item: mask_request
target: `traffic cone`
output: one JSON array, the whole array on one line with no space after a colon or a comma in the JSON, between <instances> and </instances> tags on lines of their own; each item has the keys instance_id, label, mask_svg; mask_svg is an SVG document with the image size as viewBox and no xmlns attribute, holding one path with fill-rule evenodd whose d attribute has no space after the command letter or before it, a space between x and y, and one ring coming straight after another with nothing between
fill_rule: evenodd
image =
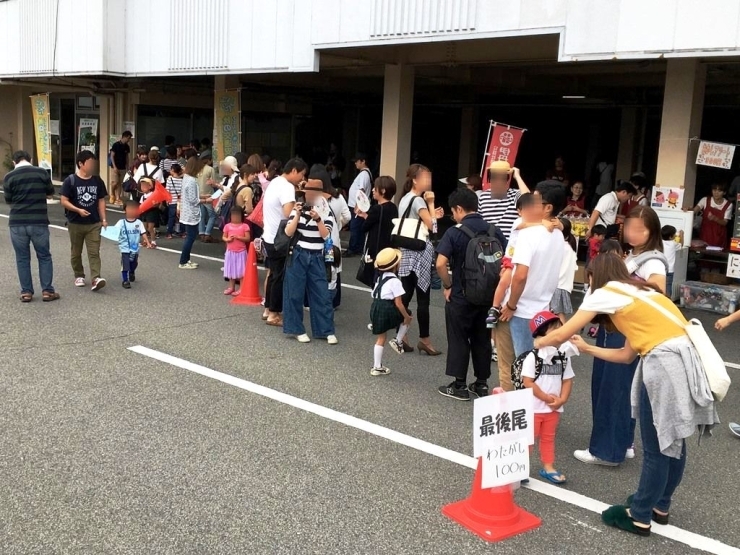
<instances>
[{"instance_id":1,"label":"traffic cone","mask_svg":"<svg viewBox=\"0 0 740 555\"><path fill-rule=\"evenodd\" d=\"M231 300L231 304L242 305L256 306L261 304L262 298L259 292L259 283L257 267L256 253L253 242L250 242L245 268L244 276L241 281L241 286L239 291L239 295L235 297Z\"/></svg>"},{"instance_id":2,"label":"traffic cone","mask_svg":"<svg viewBox=\"0 0 740 555\"><path fill-rule=\"evenodd\" d=\"M472 487L471 495L466 499L446 505L442 509L443 514L477 535L486 541L495 542L538 528L541 524L541 519L517 506L513 499L513 490L511 485L504 486L487 489L482 489L482 459L479 457ZM495 388L491 394L496 394L505 392L500 388Z\"/></svg>"}]
</instances>

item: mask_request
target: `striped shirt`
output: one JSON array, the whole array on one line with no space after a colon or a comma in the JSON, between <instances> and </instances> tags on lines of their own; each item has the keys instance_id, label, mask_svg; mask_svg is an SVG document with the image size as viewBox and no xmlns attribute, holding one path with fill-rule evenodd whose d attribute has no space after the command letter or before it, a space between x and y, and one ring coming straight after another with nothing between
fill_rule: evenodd
<instances>
[{"instance_id":1,"label":"striped shirt","mask_svg":"<svg viewBox=\"0 0 740 555\"><path fill-rule=\"evenodd\" d=\"M169 173L171 170L172 165L180 162L176 159L173 159L165 158L160 162L160 168L165 172Z\"/></svg>"},{"instance_id":2,"label":"striped shirt","mask_svg":"<svg viewBox=\"0 0 740 555\"><path fill-rule=\"evenodd\" d=\"M6 202L11 206L9 218L9 226L43 225L48 226L47 196L51 196L55 192L48 172L40 168L21 162L16 168L5 176L3 188Z\"/></svg>"},{"instance_id":3,"label":"striped shirt","mask_svg":"<svg viewBox=\"0 0 740 555\"><path fill-rule=\"evenodd\" d=\"M166 181L166 190L170 193L172 198L169 204L177 204L181 194L183 177L169 176Z\"/></svg>"},{"instance_id":4,"label":"striped shirt","mask_svg":"<svg viewBox=\"0 0 740 555\"><path fill-rule=\"evenodd\" d=\"M518 217L518 213L516 209L516 203L521 194L519 189L510 188L503 199L493 199L490 191L484 191L479 198L479 212L486 222L497 226L508 240L512 230L513 223Z\"/></svg>"},{"instance_id":5,"label":"striped shirt","mask_svg":"<svg viewBox=\"0 0 740 555\"><path fill-rule=\"evenodd\" d=\"M297 245L303 249L314 251L323 251L325 242L320 233L317 222L313 221L310 217L308 212L301 212L300 219L297 228L298 237ZM323 220L324 224L329 231L329 235L327 237L331 235L334 223L330 216ZM289 221L292 221L296 214L294 210Z\"/></svg>"}]
</instances>

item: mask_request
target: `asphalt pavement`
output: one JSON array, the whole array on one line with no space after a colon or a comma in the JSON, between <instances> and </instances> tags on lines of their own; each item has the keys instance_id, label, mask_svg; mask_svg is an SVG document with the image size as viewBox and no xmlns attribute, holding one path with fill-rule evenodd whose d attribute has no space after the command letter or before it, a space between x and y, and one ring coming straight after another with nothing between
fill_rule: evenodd
<instances>
[{"instance_id":1,"label":"asphalt pavement","mask_svg":"<svg viewBox=\"0 0 740 555\"><path fill-rule=\"evenodd\" d=\"M737 384L718 409L723 425L700 446L691 438L685 479L675 496L669 533L642 539L605 527L590 504L623 502L636 486L640 470L639 433L637 457L618 468L589 467L572 458L573 450L586 448L591 426L590 391L591 358L575 358L576 381L556 439L557 465L569 479L559 490L532 479L533 487L516 492L517 503L543 519L541 528L498 544L487 544L442 515L441 506L468 496L473 474L470 467L433 451L426 452L353 424L350 416L464 455L472 455L472 404L444 398L435 389L446 382L443 357L385 354L390 376L370 377L373 337L366 328L370 297L353 279L358 260L345 260L343 300L336 314L337 347L318 340L304 346L260 321L261 307L233 307L223 295L224 283L219 272L223 246L197 243L193 252L201 267L193 272L177 269L178 253L144 250L132 290L121 288L116 245L107 241L102 245L103 273L109 285L98 293L74 287L61 207L50 206L52 245L59 302L20 304L6 218L0 218L0 308L5 323L0 353L0 553L206 553L377 554L570 553L698 553L697 546L715 553L739 553L737 464L740 440L729 433L726 422L740 419ZM740 364L739 325L722 333L709 331L725 361ZM431 310L433 343L445 352L443 297L435 290ZM249 390L194 372L193 364L247 381ZM709 327L718 315L687 310ZM163 355L158 360L129 349L140 345ZM161 239L159 246L178 251L182 241ZM166 354L181 359L182 363L165 363ZM320 409L306 411L302 401L313 403ZM740 382L740 370L731 368L730 375ZM111 225L121 215L109 212Z\"/></svg>"}]
</instances>

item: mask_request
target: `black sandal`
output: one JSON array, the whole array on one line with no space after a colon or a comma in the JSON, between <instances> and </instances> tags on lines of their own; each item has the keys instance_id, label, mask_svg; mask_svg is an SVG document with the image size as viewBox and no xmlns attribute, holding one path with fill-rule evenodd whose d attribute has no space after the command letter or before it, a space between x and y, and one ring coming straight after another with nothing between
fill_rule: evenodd
<instances>
[{"instance_id":1,"label":"black sandal","mask_svg":"<svg viewBox=\"0 0 740 555\"><path fill-rule=\"evenodd\" d=\"M59 293L48 291L46 291L42 293L42 298L43 302L49 302L54 301L60 299L60 297Z\"/></svg>"},{"instance_id":2,"label":"black sandal","mask_svg":"<svg viewBox=\"0 0 740 555\"><path fill-rule=\"evenodd\" d=\"M620 505L615 505L602 512L602 519L605 524L643 537L648 537L651 533L651 526L646 527L638 526L633 518L628 514L628 507Z\"/></svg>"}]
</instances>

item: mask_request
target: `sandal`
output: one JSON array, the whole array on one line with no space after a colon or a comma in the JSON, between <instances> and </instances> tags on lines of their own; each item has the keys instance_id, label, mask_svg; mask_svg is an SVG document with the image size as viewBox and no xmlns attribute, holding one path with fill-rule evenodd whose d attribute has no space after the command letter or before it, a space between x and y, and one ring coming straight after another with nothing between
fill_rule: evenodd
<instances>
[{"instance_id":1,"label":"sandal","mask_svg":"<svg viewBox=\"0 0 740 555\"><path fill-rule=\"evenodd\" d=\"M280 317L272 320L268 319L265 323L270 326L279 327L283 327L283 321L282 317Z\"/></svg>"},{"instance_id":2,"label":"sandal","mask_svg":"<svg viewBox=\"0 0 740 555\"><path fill-rule=\"evenodd\" d=\"M538 473L541 477L556 485L561 485L566 483L566 477L561 473L557 470L553 472L547 472L544 468Z\"/></svg>"},{"instance_id":3,"label":"sandal","mask_svg":"<svg viewBox=\"0 0 740 555\"><path fill-rule=\"evenodd\" d=\"M628 507L620 505L615 505L602 512L602 519L605 524L637 535L645 537L650 536L651 532L651 528L638 526L628 512Z\"/></svg>"},{"instance_id":4,"label":"sandal","mask_svg":"<svg viewBox=\"0 0 740 555\"><path fill-rule=\"evenodd\" d=\"M33 299L33 294L29 293L22 293L20 297L21 302L26 303L30 303Z\"/></svg>"},{"instance_id":5,"label":"sandal","mask_svg":"<svg viewBox=\"0 0 740 555\"><path fill-rule=\"evenodd\" d=\"M236 291L232 288L230 287L225 290L224 290L223 294L227 296L231 295Z\"/></svg>"},{"instance_id":6,"label":"sandal","mask_svg":"<svg viewBox=\"0 0 740 555\"><path fill-rule=\"evenodd\" d=\"M43 302L49 302L54 301L60 299L60 297L59 293L48 291L46 291L42 293L42 298Z\"/></svg>"},{"instance_id":7,"label":"sandal","mask_svg":"<svg viewBox=\"0 0 740 555\"><path fill-rule=\"evenodd\" d=\"M663 525L669 525L669 514L661 514L657 512L653 508L652 515L652 519L655 523ZM634 493L628 497L626 502L627 506L631 506L634 498Z\"/></svg>"}]
</instances>

